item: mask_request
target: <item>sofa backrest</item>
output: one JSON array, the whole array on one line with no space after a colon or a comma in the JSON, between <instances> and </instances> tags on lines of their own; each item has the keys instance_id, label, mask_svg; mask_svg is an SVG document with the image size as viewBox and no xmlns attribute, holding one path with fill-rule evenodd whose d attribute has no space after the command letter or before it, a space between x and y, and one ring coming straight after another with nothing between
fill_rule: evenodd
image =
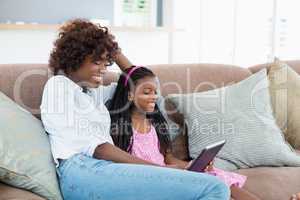
<instances>
[{"instance_id":1,"label":"sofa backrest","mask_svg":"<svg viewBox=\"0 0 300 200\"><path fill-rule=\"evenodd\" d=\"M12 99L21 106L32 113L38 118L40 118L40 110L39 108L41 101L43 89L47 81L52 75L51 71L49 69L47 64L0 64L0 91L2 92ZM108 84L112 81L116 81L118 76L117 73L109 72L104 78L104 84Z\"/></svg>"},{"instance_id":2,"label":"sofa backrest","mask_svg":"<svg viewBox=\"0 0 300 200\"><path fill-rule=\"evenodd\" d=\"M264 68L270 69L269 68L271 63L265 63L263 64L255 65L248 68L252 73L255 73L259 71ZM291 67L299 74L300 74L300 60L290 60L288 61L283 61L286 63Z\"/></svg>"},{"instance_id":3,"label":"sofa backrest","mask_svg":"<svg viewBox=\"0 0 300 200\"><path fill-rule=\"evenodd\" d=\"M2 92L12 99L17 103L38 117L39 111L39 106L41 101L42 93L43 88L50 74L47 68L47 64L5 64L0 66L0 91Z\"/></svg>"},{"instance_id":4,"label":"sofa backrest","mask_svg":"<svg viewBox=\"0 0 300 200\"><path fill-rule=\"evenodd\" d=\"M251 73L248 69L230 65L214 64L165 64L163 65L155 65L149 66L154 72L160 80L162 95L165 96L171 93L184 93L199 92L217 88L240 81L251 75Z\"/></svg>"},{"instance_id":5,"label":"sofa backrest","mask_svg":"<svg viewBox=\"0 0 300 200\"><path fill-rule=\"evenodd\" d=\"M261 69L268 66L268 64L262 64L247 68L242 68L237 66L217 64L166 64L162 65L153 65L149 66L157 75L160 79L162 92L164 96L171 93L184 93L204 91L220 87L240 81ZM46 82L52 75L48 68L47 64L0 64L0 91L4 93L20 105L38 117L40 112L39 107L41 100L43 89ZM104 84L108 84L113 81L117 81L118 74L113 72L108 72L104 78ZM300 74L300 60L295 60L286 62Z\"/></svg>"},{"instance_id":6,"label":"sofa backrest","mask_svg":"<svg viewBox=\"0 0 300 200\"><path fill-rule=\"evenodd\" d=\"M171 93L184 93L204 91L220 87L240 81L251 75L251 71L255 72L268 65L260 65L251 67L248 69L230 65L212 64L166 64L164 65L155 65L149 66L157 75L160 78L162 94L165 96ZM48 68L47 64L0 64L0 91L4 93L20 105L39 118L40 116L40 110L39 108L41 101L43 89L46 82L52 75ZM173 143L175 154L178 158L184 159L188 159L187 142L187 138L185 134L181 134ZM104 85L108 84L113 81L117 81L118 73L108 72L104 78ZM290 61L289 63L299 74L300 70L300 61ZM183 117L179 115L175 116L176 122L180 123L183 122Z\"/></svg>"}]
</instances>

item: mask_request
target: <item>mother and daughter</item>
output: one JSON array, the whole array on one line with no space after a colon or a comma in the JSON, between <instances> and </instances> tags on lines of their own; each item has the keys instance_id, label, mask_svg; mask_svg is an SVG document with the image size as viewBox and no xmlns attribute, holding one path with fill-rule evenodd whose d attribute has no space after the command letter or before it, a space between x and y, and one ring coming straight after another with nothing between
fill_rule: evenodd
<instances>
[{"instance_id":1,"label":"mother and daughter","mask_svg":"<svg viewBox=\"0 0 300 200\"><path fill-rule=\"evenodd\" d=\"M61 191L65 200L81 200L92 199L115 200L158 200L162 199L167 200L228 200L231 196L236 199L259 199L242 188L246 180L246 177L208 166L206 173L199 173L187 171L188 162L179 160L173 156L166 122L157 106L157 84L154 73L145 67L134 67L121 52L117 43L107 29L84 20L77 19L66 23L60 30L59 36L51 53L49 65L55 76L51 77L47 82L44 89L41 106L41 116L45 129L49 135L52 153L56 164ZM115 61L123 72L117 84L103 86L103 76L107 66L111 64ZM109 106L104 104L111 99Z\"/></svg>"}]
</instances>

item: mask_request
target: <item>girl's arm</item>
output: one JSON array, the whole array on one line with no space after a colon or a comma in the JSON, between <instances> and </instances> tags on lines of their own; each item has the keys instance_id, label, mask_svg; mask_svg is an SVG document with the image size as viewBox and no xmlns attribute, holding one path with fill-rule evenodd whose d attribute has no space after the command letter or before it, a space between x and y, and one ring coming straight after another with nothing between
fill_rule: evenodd
<instances>
[{"instance_id":1,"label":"girl's arm","mask_svg":"<svg viewBox=\"0 0 300 200\"><path fill-rule=\"evenodd\" d=\"M120 50L119 52L116 56L115 63L116 61L116 63L122 71L123 71L128 68L132 66L133 65L125 55L123 55L123 54Z\"/></svg>"},{"instance_id":2,"label":"girl's arm","mask_svg":"<svg viewBox=\"0 0 300 200\"><path fill-rule=\"evenodd\" d=\"M94 158L108 160L118 163L126 163L139 164L150 165L154 165L156 164L140 159L135 157L117 147L109 143L105 143L96 147L96 148L93 155Z\"/></svg>"},{"instance_id":3,"label":"girl's arm","mask_svg":"<svg viewBox=\"0 0 300 200\"><path fill-rule=\"evenodd\" d=\"M173 156L171 152L168 152L165 157L165 160L166 164L172 165L176 165L177 166L181 169L186 169L190 166L192 161L189 162L178 159ZM213 169L213 165L214 163L213 161L209 163L205 170L205 172L210 171L214 170Z\"/></svg>"},{"instance_id":4,"label":"girl's arm","mask_svg":"<svg viewBox=\"0 0 300 200\"><path fill-rule=\"evenodd\" d=\"M168 151L167 152L165 156L165 163L168 165L175 165L182 169L186 169L187 165L188 167L189 162L178 159L174 156L170 150Z\"/></svg>"}]
</instances>

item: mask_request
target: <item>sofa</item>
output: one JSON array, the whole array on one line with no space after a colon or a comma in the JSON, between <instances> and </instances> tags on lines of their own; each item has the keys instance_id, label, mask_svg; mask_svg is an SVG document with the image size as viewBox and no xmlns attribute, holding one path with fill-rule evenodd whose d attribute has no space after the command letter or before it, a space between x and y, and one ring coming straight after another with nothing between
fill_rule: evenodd
<instances>
[{"instance_id":1,"label":"sofa","mask_svg":"<svg viewBox=\"0 0 300 200\"><path fill-rule=\"evenodd\" d=\"M184 93L206 91L212 89L212 84L202 84L200 88L198 83L213 83L214 86L220 87L238 82L248 77L263 68L268 67L267 63L246 68L237 66L217 64L166 64L164 65L157 65L149 66L157 75L160 80L162 96L173 93ZM0 64L0 91L2 92L24 108L28 110L36 117L40 119L39 107L44 85L51 75L46 64ZM235 172L248 176L245 188L259 197L264 200L288 200L293 193L300 192L300 167L259 167L255 168L238 170ZM180 159L189 160L187 130L182 117L178 112L169 117L182 127L182 132L174 139L172 144L175 155ZM16 199L33 200L41 200L44 199L28 191L10 186L0 182L0 200ZM117 80L117 73L112 72L108 72L104 78L104 84L108 84L113 81ZM300 73L300 61L286 61L294 70ZM172 106L167 103L166 109L172 109Z\"/></svg>"}]
</instances>

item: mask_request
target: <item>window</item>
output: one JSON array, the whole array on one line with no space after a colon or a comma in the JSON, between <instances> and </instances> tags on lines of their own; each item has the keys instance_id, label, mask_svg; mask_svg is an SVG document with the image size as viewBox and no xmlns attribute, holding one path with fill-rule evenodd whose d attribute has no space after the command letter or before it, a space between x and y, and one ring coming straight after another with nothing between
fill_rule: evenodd
<instances>
[{"instance_id":1,"label":"window","mask_svg":"<svg viewBox=\"0 0 300 200\"><path fill-rule=\"evenodd\" d=\"M173 63L192 62L204 62L230 64L238 65L244 67L248 67L253 65L272 61L275 56L283 60L294 59L299 59L300 45L300 30L299 26L300 12L298 12L300 5L299 0L232 0L221 1L217 0L192 0L186 1L174 0L175 4L174 9L174 23L175 27L182 27L185 29L184 33L176 33L174 37L174 57Z\"/></svg>"},{"instance_id":2,"label":"window","mask_svg":"<svg viewBox=\"0 0 300 200\"><path fill-rule=\"evenodd\" d=\"M300 22L299 24L300 15L299 11L300 5L300 0L280 0L277 2L277 6L276 37L275 45L276 47L275 56L278 56L279 58L284 60L299 59L300 55L299 53L300 51Z\"/></svg>"}]
</instances>

